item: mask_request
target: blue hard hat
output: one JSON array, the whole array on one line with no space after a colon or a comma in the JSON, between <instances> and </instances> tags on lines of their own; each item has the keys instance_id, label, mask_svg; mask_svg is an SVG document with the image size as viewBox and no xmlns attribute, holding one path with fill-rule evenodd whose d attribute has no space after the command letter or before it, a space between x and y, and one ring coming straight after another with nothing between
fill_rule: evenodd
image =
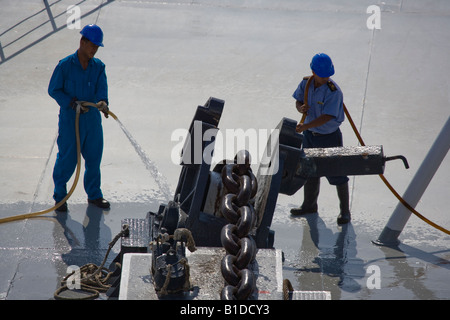
<instances>
[{"instance_id":1,"label":"blue hard hat","mask_svg":"<svg viewBox=\"0 0 450 320\"><path fill-rule=\"evenodd\" d=\"M331 76L335 73L334 68L334 66L331 59L327 54L323 53L318 53L313 57L310 65L311 69L315 73L320 77L326 78Z\"/></svg>"},{"instance_id":2,"label":"blue hard hat","mask_svg":"<svg viewBox=\"0 0 450 320\"><path fill-rule=\"evenodd\" d=\"M99 46L103 47L103 33L100 27L94 24L89 24L84 27L80 32L83 36L96 45Z\"/></svg>"}]
</instances>

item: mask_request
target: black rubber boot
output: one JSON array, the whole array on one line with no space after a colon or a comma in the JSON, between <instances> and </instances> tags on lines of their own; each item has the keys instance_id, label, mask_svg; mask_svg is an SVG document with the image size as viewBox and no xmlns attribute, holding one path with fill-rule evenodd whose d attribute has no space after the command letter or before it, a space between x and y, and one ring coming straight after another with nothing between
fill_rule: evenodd
<instances>
[{"instance_id":1,"label":"black rubber boot","mask_svg":"<svg viewBox=\"0 0 450 320\"><path fill-rule=\"evenodd\" d=\"M295 208L290 210L292 216L300 216L305 214L314 213L318 213L318 208L317 201L320 189L320 178L311 178L306 181L304 188L304 199L303 203L300 208Z\"/></svg>"},{"instance_id":2,"label":"black rubber boot","mask_svg":"<svg viewBox=\"0 0 450 320\"><path fill-rule=\"evenodd\" d=\"M101 208L105 209L109 209L110 207L110 203L106 200L103 198L99 198L94 200L88 199L88 203L93 204L98 207Z\"/></svg>"},{"instance_id":3,"label":"black rubber boot","mask_svg":"<svg viewBox=\"0 0 450 320\"><path fill-rule=\"evenodd\" d=\"M340 213L337 219L337 223L340 224L347 224L351 219L351 215L349 207L349 192L348 181L344 184L336 186L337 190L338 197L340 202Z\"/></svg>"},{"instance_id":4,"label":"black rubber boot","mask_svg":"<svg viewBox=\"0 0 450 320\"><path fill-rule=\"evenodd\" d=\"M67 212L68 210L67 202L65 202L54 211L58 212ZM55 202L55 207L58 203L60 202Z\"/></svg>"}]
</instances>

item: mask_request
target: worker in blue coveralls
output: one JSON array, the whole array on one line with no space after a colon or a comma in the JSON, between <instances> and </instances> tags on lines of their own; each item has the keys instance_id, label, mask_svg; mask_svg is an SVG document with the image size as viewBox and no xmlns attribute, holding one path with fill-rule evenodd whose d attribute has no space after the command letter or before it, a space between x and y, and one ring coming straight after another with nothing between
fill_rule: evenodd
<instances>
[{"instance_id":1,"label":"worker in blue coveralls","mask_svg":"<svg viewBox=\"0 0 450 320\"><path fill-rule=\"evenodd\" d=\"M103 47L103 32L99 26L92 24L84 27L80 32L82 36L80 41L79 48L76 52L59 61L54 71L49 84L48 91L49 95L54 98L60 107L59 118L59 126L57 144L59 149L53 173L53 178L55 187L53 197L57 204L67 195L66 185L73 174L77 164L77 154L75 125L77 101L93 102L98 105L107 118L108 108L108 88L104 62L94 57L99 47ZM80 113L79 122L79 129L81 148L81 153L85 161L84 186L89 202L101 208L107 209L111 206L108 201L104 199L101 189L101 177L100 166L103 149L103 134L100 110L95 107L88 107ZM55 210L63 212L68 210L66 202Z\"/></svg>"},{"instance_id":2,"label":"worker in blue coveralls","mask_svg":"<svg viewBox=\"0 0 450 320\"><path fill-rule=\"evenodd\" d=\"M310 66L313 74L308 91L308 101L304 101L304 94L307 81L310 77L305 77L298 86L293 95L295 101L296 109L303 114L307 114L304 124L299 123L295 131L303 133L303 148L323 148L343 146L342 134L339 128L345 117L343 103L343 93L336 83L329 78L334 74L334 66L331 59L327 54L320 53L313 56ZM348 182L349 180L347 176L327 176L326 178L331 185L335 185L340 203L340 213L337 219L337 224L346 224L351 220L351 216L349 206L349 191ZM296 216L311 213L317 213L318 209L317 201L320 188L320 178L308 178L304 186L304 201L300 208L291 209L291 215Z\"/></svg>"}]
</instances>

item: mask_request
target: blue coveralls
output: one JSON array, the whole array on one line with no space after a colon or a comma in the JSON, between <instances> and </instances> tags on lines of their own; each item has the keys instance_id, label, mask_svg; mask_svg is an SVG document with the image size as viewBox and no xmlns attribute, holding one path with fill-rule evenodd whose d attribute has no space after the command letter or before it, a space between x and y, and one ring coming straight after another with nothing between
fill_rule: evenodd
<instances>
[{"instance_id":1,"label":"blue coveralls","mask_svg":"<svg viewBox=\"0 0 450 320\"><path fill-rule=\"evenodd\" d=\"M75 96L77 100L96 103L103 100L108 104L108 89L104 63L96 58L90 59L86 70L82 69L76 52L61 60L60 60L54 71L49 84L48 91L49 95L54 98L60 107L57 144L59 149L54 167L53 178L55 186L53 198L57 202L61 201L67 194L66 184L73 174L77 164L77 154L75 125L76 111L69 106L71 101ZM97 108L89 106L89 111L80 115L79 126L81 153L85 161L84 187L89 199L94 200L102 197L100 165L103 151L103 136L101 114Z\"/></svg>"},{"instance_id":2,"label":"blue coveralls","mask_svg":"<svg viewBox=\"0 0 450 320\"><path fill-rule=\"evenodd\" d=\"M344 121L345 117L343 106L343 93L336 83L330 79L328 83L324 84L317 88L314 87L314 78L309 85L308 100L308 104L310 108L304 123L307 124L323 114L331 115L334 118L323 125L309 129L303 132L303 148L323 148L343 146L342 134L339 128L340 124ZM298 86L293 95L296 100L304 102L304 91L306 86L307 78L304 78ZM347 176L326 176L327 179L331 185L340 185L345 183L349 180Z\"/></svg>"}]
</instances>

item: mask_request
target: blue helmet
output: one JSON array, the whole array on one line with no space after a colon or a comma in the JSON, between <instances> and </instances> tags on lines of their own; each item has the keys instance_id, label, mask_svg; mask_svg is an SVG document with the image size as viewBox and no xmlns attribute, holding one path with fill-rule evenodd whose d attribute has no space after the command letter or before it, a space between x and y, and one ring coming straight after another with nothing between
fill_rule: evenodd
<instances>
[{"instance_id":1,"label":"blue helmet","mask_svg":"<svg viewBox=\"0 0 450 320\"><path fill-rule=\"evenodd\" d=\"M86 25L81 31L82 36L83 36L96 45L99 46L103 47L103 33L100 27L94 24L89 24L91 25Z\"/></svg>"},{"instance_id":2,"label":"blue helmet","mask_svg":"<svg viewBox=\"0 0 450 320\"><path fill-rule=\"evenodd\" d=\"M320 77L324 78L332 76L335 72L334 70L334 66L331 59L327 54L323 53L317 53L312 59L310 66L312 71Z\"/></svg>"}]
</instances>

